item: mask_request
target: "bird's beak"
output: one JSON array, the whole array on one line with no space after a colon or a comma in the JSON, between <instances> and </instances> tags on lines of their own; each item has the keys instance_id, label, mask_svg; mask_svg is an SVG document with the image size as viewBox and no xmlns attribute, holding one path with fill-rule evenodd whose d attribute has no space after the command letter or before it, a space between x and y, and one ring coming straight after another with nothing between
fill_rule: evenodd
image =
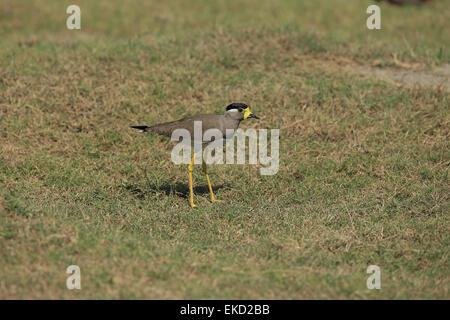
<instances>
[{"instance_id":1,"label":"bird's beak","mask_svg":"<svg viewBox=\"0 0 450 320\"><path fill-rule=\"evenodd\" d=\"M250 110L250 108L246 108L245 110L244 108L244 115L243 119L246 120L244 119L251 118L260 119L259 117L253 114Z\"/></svg>"}]
</instances>

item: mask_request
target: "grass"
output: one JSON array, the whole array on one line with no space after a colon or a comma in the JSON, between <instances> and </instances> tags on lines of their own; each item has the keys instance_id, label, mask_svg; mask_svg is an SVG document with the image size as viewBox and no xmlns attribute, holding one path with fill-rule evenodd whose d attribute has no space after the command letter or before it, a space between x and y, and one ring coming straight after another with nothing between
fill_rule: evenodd
<instances>
[{"instance_id":1,"label":"grass","mask_svg":"<svg viewBox=\"0 0 450 320\"><path fill-rule=\"evenodd\" d=\"M375 65L387 70L405 67L433 69L449 63L449 19L444 1L436 1L430 6L399 8L382 4L382 31L368 31L365 27L367 1L335 1L332 7L328 1L250 1L243 3L220 1L171 2L166 4L131 1L125 8L116 1L78 1L82 11L82 31L65 30L66 8L70 1L1 2L0 7L0 142L0 298L75 299L160 298L341 299L449 299L449 109L449 92L435 87L408 87L343 72L339 65ZM243 123L242 128L280 128L280 171L274 176L260 176L257 165L212 166L210 175L218 197L226 203L211 205L200 167L194 168L197 210L190 209L187 199L187 168L170 163L171 144L163 138L139 135L128 127L134 124L152 124L202 112L221 113L230 101L246 101L262 119ZM81 267L82 291L67 290L65 269L73 263ZM373 263L382 269L382 290L366 289L366 268Z\"/></svg>"}]
</instances>

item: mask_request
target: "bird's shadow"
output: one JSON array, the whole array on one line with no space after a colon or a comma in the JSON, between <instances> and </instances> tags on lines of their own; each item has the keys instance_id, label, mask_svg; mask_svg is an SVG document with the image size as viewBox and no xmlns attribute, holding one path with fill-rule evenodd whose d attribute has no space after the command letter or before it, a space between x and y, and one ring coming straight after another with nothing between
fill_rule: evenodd
<instances>
[{"instance_id":1,"label":"bird's shadow","mask_svg":"<svg viewBox=\"0 0 450 320\"><path fill-rule=\"evenodd\" d=\"M148 182L142 185L128 184L123 185L123 189L129 192L135 196L139 199L144 199L151 195L155 195L163 192L166 196L173 195L183 198L189 198L189 194L190 194L188 185L180 182L170 183L156 184ZM193 187L194 194L200 195L205 194L209 194L209 189L207 185L201 185ZM228 186L222 185L217 185L212 187L214 193L218 190Z\"/></svg>"}]
</instances>

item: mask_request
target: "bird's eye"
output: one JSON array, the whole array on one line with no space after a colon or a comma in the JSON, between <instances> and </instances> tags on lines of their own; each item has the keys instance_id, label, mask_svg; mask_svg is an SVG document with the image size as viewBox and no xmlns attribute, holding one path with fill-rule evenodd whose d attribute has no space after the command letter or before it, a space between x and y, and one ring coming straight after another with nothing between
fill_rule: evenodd
<instances>
[{"instance_id":1,"label":"bird's eye","mask_svg":"<svg viewBox=\"0 0 450 320\"><path fill-rule=\"evenodd\" d=\"M242 112L242 108L238 108L238 111L241 112Z\"/></svg>"}]
</instances>

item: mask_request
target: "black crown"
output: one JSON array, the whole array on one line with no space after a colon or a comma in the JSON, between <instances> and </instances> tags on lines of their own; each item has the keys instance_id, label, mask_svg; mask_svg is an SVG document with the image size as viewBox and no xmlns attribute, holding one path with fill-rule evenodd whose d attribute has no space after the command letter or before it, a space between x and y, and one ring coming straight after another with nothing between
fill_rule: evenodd
<instances>
[{"instance_id":1,"label":"black crown","mask_svg":"<svg viewBox=\"0 0 450 320\"><path fill-rule=\"evenodd\" d=\"M248 108L248 105L247 105L243 103L233 103L229 105L228 105L226 109L226 111L228 111L234 109L244 109Z\"/></svg>"}]
</instances>

